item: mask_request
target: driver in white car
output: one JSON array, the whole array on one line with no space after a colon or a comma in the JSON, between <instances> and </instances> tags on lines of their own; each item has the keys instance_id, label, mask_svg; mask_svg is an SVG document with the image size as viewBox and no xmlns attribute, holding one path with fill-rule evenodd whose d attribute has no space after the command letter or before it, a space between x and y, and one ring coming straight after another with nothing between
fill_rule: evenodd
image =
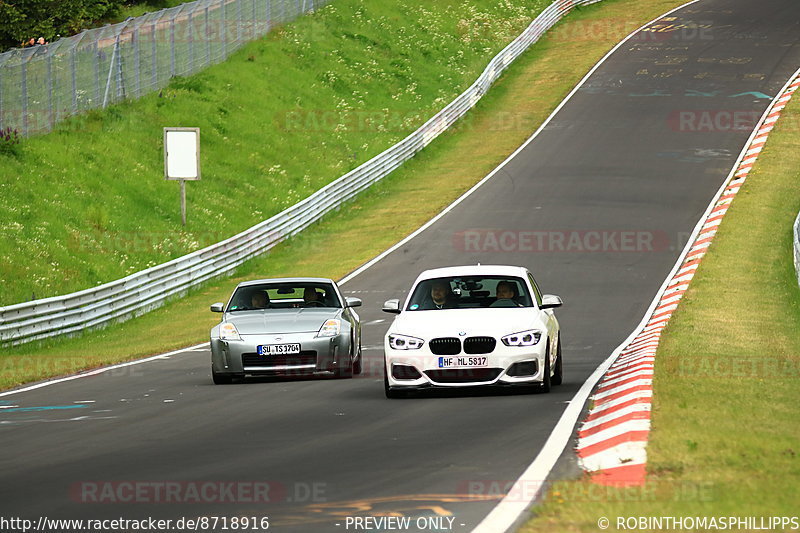
<instances>
[{"instance_id":1,"label":"driver in white car","mask_svg":"<svg viewBox=\"0 0 800 533\"><path fill-rule=\"evenodd\" d=\"M457 307L456 303L449 284L445 281L437 280L432 284L431 293L432 306L428 307L431 309L452 309Z\"/></svg>"}]
</instances>

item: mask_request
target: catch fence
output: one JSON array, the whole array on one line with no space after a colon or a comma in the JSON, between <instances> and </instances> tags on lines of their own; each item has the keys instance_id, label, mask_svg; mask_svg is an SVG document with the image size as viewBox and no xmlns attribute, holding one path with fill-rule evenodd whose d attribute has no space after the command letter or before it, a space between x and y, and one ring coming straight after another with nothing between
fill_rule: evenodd
<instances>
[{"instance_id":1,"label":"catch fence","mask_svg":"<svg viewBox=\"0 0 800 533\"><path fill-rule=\"evenodd\" d=\"M89 30L48 44L16 49L0 54L0 129L10 128L25 137L51 131L56 124L69 116L147 94L165 87L173 77L191 75L211 65L225 60L228 55L243 45L266 34L276 25L290 21L302 14L326 5L330 0L198 0L186 4L133 18L121 23Z\"/></svg>"}]
</instances>

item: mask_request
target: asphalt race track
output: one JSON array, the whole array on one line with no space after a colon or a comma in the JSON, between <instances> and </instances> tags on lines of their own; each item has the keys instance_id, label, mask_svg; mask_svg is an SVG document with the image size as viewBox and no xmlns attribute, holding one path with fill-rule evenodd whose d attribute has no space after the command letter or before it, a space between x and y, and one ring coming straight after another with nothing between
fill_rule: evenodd
<instances>
[{"instance_id":1,"label":"asphalt race track","mask_svg":"<svg viewBox=\"0 0 800 533\"><path fill-rule=\"evenodd\" d=\"M800 64L800 3L795 0L701 0L654 24L619 48L586 82L537 137L489 181L431 227L343 286L345 292L363 298L365 374L352 380L257 380L229 386L211 385L208 350L202 349L0 398L0 517L101 519L124 518L269 517L271 531L345 531L347 516L451 517L439 531L469 531L493 508L499 487L517 478L535 457L568 402L588 376L635 327L678 256L689 233L728 174L761 112ZM392 317L379 311L384 300L404 294L421 269L476 262L525 265L533 271L544 292L562 295L566 305L557 313L563 329L565 383L549 394L469 393L430 394L406 400L385 400L382 388L382 337ZM557 472L567 476L573 467L563 459Z\"/></svg>"}]
</instances>

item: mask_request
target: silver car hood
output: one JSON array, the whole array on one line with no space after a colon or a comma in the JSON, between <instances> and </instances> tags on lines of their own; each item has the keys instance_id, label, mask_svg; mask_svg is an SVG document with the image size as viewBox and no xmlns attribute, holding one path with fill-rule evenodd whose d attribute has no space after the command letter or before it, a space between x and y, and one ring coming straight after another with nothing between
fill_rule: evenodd
<instances>
[{"instance_id":1,"label":"silver car hood","mask_svg":"<svg viewBox=\"0 0 800 533\"><path fill-rule=\"evenodd\" d=\"M317 332L326 320L339 317L342 310L338 308L298 308L296 309L278 309L251 311L242 311L227 314L226 320L234 324L240 335Z\"/></svg>"}]
</instances>

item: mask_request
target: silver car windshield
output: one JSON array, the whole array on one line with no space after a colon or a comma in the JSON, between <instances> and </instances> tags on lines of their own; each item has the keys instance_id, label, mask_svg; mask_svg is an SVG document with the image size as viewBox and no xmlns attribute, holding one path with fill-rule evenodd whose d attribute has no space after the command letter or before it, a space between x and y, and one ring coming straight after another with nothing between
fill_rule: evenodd
<instances>
[{"instance_id":1,"label":"silver car windshield","mask_svg":"<svg viewBox=\"0 0 800 533\"><path fill-rule=\"evenodd\" d=\"M419 283L408 302L406 310L413 311L444 309L493 308L533 307L532 299L524 281L519 277L496 276L461 276L457 277L445 277L426 280Z\"/></svg>"},{"instance_id":2,"label":"silver car windshield","mask_svg":"<svg viewBox=\"0 0 800 533\"><path fill-rule=\"evenodd\" d=\"M312 308L341 308L342 306L336 291L330 283L312 282L280 282L249 285L238 287L234 293L227 308L227 312L250 311L254 310L273 309Z\"/></svg>"}]
</instances>

